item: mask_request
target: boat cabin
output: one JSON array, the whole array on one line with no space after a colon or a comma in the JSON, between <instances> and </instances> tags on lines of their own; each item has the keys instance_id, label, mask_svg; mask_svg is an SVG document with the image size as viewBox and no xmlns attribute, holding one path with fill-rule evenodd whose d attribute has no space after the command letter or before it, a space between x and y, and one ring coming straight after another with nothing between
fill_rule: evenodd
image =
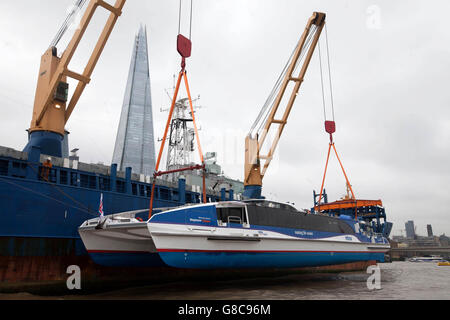
<instances>
[{"instance_id":1,"label":"boat cabin","mask_svg":"<svg viewBox=\"0 0 450 320\"><path fill-rule=\"evenodd\" d=\"M219 226L240 226L246 228L253 226L257 226L283 228L308 230L334 233L355 234L354 229L346 222L339 218L316 214L310 214L305 211L299 211L291 205L287 204L264 200L246 200L242 201L220 202L216 204L217 222Z\"/></svg>"}]
</instances>

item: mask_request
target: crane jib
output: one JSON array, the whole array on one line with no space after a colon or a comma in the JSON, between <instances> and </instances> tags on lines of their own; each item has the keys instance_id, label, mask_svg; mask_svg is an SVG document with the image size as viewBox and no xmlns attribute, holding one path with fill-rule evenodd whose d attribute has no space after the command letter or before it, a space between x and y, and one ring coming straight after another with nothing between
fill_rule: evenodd
<instances>
[{"instance_id":1,"label":"crane jib","mask_svg":"<svg viewBox=\"0 0 450 320\"><path fill-rule=\"evenodd\" d=\"M288 119L309 65L324 26L326 17L325 13L314 12L308 21L304 31L301 36L299 41L262 109L246 138L245 149L244 182L245 186L244 197L260 197L262 180L274 156L275 151ZM266 154L261 154L268 136L274 127L275 128L274 137L270 144ZM287 94L288 86L292 81L294 85L288 97L287 103L283 103L283 97ZM277 117L277 111L279 111L280 107L284 107L284 111L281 117ZM254 131L258 127L256 135Z\"/></svg>"}]
</instances>

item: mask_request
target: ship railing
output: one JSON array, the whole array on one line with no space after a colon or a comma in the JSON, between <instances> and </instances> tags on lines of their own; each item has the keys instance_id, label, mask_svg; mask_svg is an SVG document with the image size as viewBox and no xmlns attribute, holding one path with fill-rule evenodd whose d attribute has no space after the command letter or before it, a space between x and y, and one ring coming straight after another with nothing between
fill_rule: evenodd
<instances>
[{"instance_id":1,"label":"ship railing","mask_svg":"<svg viewBox=\"0 0 450 320\"><path fill-rule=\"evenodd\" d=\"M88 220L83 223L83 225L93 225L99 223L102 219L102 221L109 220L122 220L126 219L128 220L133 219L135 218L137 214L143 213L148 211L148 209L139 209L141 210L136 210L130 211L111 214L109 215L105 215L103 218L99 216L100 217L93 218Z\"/></svg>"},{"instance_id":2,"label":"ship railing","mask_svg":"<svg viewBox=\"0 0 450 320\"><path fill-rule=\"evenodd\" d=\"M113 220L117 219L126 218L130 218L128 219L135 218L136 216L136 215L141 213L148 212L148 209L139 209L141 210L137 210L122 212L113 214L105 216L107 218L109 218Z\"/></svg>"},{"instance_id":3,"label":"ship railing","mask_svg":"<svg viewBox=\"0 0 450 320\"><path fill-rule=\"evenodd\" d=\"M132 218L133 219L136 219L136 215L144 213L148 213L148 209L138 209L140 210L135 210L122 212L106 215L103 218L99 217L97 217L86 221L82 224L88 226L97 224L101 221L105 221L108 220L111 222L115 223L126 222L130 222ZM155 208L154 211L163 212L163 211L172 210L176 208L177 207L158 207L160 208ZM192 206L196 204L194 204L186 204L182 206Z\"/></svg>"},{"instance_id":4,"label":"ship railing","mask_svg":"<svg viewBox=\"0 0 450 320\"><path fill-rule=\"evenodd\" d=\"M374 232L375 237L376 236L378 236L382 237L383 235L383 233L376 233Z\"/></svg>"},{"instance_id":5,"label":"ship railing","mask_svg":"<svg viewBox=\"0 0 450 320\"><path fill-rule=\"evenodd\" d=\"M382 233L374 233L374 236L377 238L384 239L388 238Z\"/></svg>"},{"instance_id":6,"label":"ship railing","mask_svg":"<svg viewBox=\"0 0 450 320\"><path fill-rule=\"evenodd\" d=\"M146 213L148 213L148 208L146 209L142 209L130 211L122 212L117 213L105 216L107 218L109 218L113 220L119 220L125 218L131 219L136 217L137 214ZM172 210L177 207L159 207L154 209L154 211L163 212L163 211ZM192 206L196 204L194 204L186 204L182 206Z\"/></svg>"},{"instance_id":7,"label":"ship railing","mask_svg":"<svg viewBox=\"0 0 450 320\"><path fill-rule=\"evenodd\" d=\"M241 217L235 216L228 216L227 221L229 223L233 223L242 224L242 221Z\"/></svg>"}]
</instances>

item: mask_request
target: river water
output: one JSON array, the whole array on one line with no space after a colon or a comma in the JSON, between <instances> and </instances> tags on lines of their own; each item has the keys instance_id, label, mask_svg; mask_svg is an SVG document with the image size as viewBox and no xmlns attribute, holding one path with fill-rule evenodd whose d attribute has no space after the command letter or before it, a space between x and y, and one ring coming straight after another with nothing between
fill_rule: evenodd
<instances>
[{"instance_id":1,"label":"river water","mask_svg":"<svg viewBox=\"0 0 450 320\"><path fill-rule=\"evenodd\" d=\"M311 274L297 274L273 278L260 278L241 280L209 282L181 282L159 285L141 287L83 296L38 297L26 294L6 295L0 295L0 299L36 299L127 299L138 300L147 299L194 300L245 300L249 299L298 300L341 299L390 299L394 300L413 299L450 299L450 266L439 266L435 263L394 262L379 264L380 272L380 289L368 289L367 280L372 275L364 271L358 272Z\"/></svg>"}]
</instances>

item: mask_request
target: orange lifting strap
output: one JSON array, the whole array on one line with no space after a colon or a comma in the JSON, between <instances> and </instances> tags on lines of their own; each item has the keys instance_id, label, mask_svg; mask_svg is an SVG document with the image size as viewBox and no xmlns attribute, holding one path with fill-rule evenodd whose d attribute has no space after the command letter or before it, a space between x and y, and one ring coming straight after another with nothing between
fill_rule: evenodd
<instances>
[{"instance_id":1,"label":"orange lifting strap","mask_svg":"<svg viewBox=\"0 0 450 320\"><path fill-rule=\"evenodd\" d=\"M205 167L204 160L196 123L191 95L186 72L185 69L185 59L191 56L191 41L182 35L180 33L177 38L177 49L182 58L181 69L179 73L178 78L167 121L162 142L156 164L151 193L149 213L149 219L151 218L153 209L154 193L155 185L157 176L164 174L158 171L167 136L168 131L171 121L182 78L184 79L184 81L187 93L192 116L198 149L203 171L203 203L207 203L205 181ZM198 169L200 166L194 166L189 169Z\"/></svg>"},{"instance_id":2,"label":"orange lifting strap","mask_svg":"<svg viewBox=\"0 0 450 320\"><path fill-rule=\"evenodd\" d=\"M346 180L347 185L352 195L352 198L356 205L356 198L348 178L341 161L339 157L334 143L332 134L334 133L336 129L334 121L325 121L325 126L326 132L330 134L330 141L328 151L325 168L320 192L318 204L318 206L319 210L321 206L320 203L322 198L324 185L325 180L328 166L331 148L333 148L343 173ZM356 209L355 211L355 217L357 220Z\"/></svg>"}]
</instances>

